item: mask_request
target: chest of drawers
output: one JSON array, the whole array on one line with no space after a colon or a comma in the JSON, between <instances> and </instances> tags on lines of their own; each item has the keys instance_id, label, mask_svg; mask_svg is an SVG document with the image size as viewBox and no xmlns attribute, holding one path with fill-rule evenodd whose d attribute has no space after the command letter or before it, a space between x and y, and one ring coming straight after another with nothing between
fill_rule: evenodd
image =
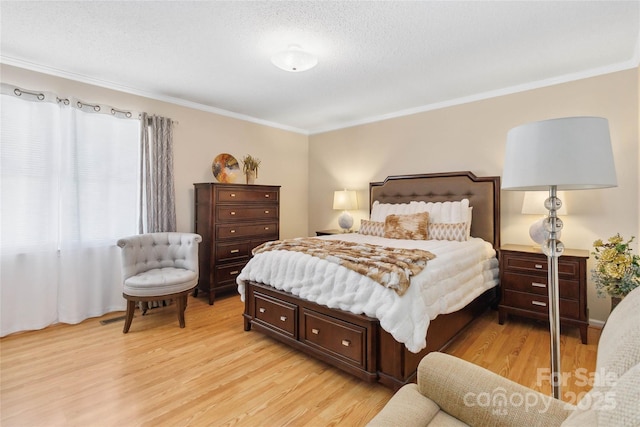
<instances>
[{"instance_id":1,"label":"chest of drawers","mask_svg":"<svg viewBox=\"0 0 640 427\"><path fill-rule=\"evenodd\" d=\"M503 324L509 314L544 320L548 320L548 262L547 257L540 249L522 245L504 245L500 251L500 266L501 300L498 308L499 314L499 323ZM566 249L564 253L558 260L560 326L575 326L579 328L582 342L587 343L588 315L586 285L586 277L587 271L586 264L589 254L587 250L578 250Z\"/></svg>"},{"instance_id":2,"label":"chest of drawers","mask_svg":"<svg viewBox=\"0 0 640 427\"><path fill-rule=\"evenodd\" d=\"M279 239L279 186L250 185L215 183L198 183L194 185L195 219L195 232L201 235L203 240L199 246L199 281L194 295L197 296L198 291L207 292L209 299L209 304L213 304L216 294L236 290L236 277L250 258L252 249L265 242Z\"/></svg>"}]
</instances>

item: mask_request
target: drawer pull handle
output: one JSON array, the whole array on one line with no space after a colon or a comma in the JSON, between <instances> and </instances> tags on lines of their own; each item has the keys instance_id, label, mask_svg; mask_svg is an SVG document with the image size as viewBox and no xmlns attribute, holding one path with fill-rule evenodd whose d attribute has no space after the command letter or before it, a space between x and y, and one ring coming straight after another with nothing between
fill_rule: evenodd
<instances>
[{"instance_id":1,"label":"drawer pull handle","mask_svg":"<svg viewBox=\"0 0 640 427\"><path fill-rule=\"evenodd\" d=\"M320 329L312 328L311 332L316 335L318 335L320 331L318 330Z\"/></svg>"},{"instance_id":2,"label":"drawer pull handle","mask_svg":"<svg viewBox=\"0 0 640 427\"><path fill-rule=\"evenodd\" d=\"M546 284L542 283L532 282L531 285L533 287L546 288L547 286Z\"/></svg>"},{"instance_id":3,"label":"drawer pull handle","mask_svg":"<svg viewBox=\"0 0 640 427\"><path fill-rule=\"evenodd\" d=\"M542 269L543 267L543 265L541 264L535 264L535 268L538 269Z\"/></svg>"},{"instance_id":4,"label":"drawer pull handle","mask_svg":"<svg viewBox=\"0 0 640 427\"><path fill-rule=\"evenodd\" d=\"M280 320L284 322L288 319L287 318L286 316L280 316Z\"/></svg>"},{"instance_id":5,"label":"drawer pull handle","mask_svg":"<svg viewBox=\"0 0 640 427\"><path fill-rule=\"evenodd\" d=\"M265 194L265 198L270 198L270 195L269 194Z\"/></svg>"},{"instance_id":6,"label":"drawer pull handle","mask_svg":"<svg viewBox=\"0 0 640 427\"><path fill-rule=\"evenodd\" d=\"M264 313L266 312L266 308L262 307L260 307L259 310L260 313Z\"/></svg>"},{"instance_id":7,"label":"drawer pull handle","mask_svg":"<svg viewBox=\"0 0 640 427\"><path fill-rule=\"evenodd\" d=\"M231 193L230 196L231 197L236 197L236 194L235 193Z\"/></svg>"},{"instance_id":8,"label":"drawer pull handle","mask_svg":"<svg viewBox=\"0 0 640 427\"><path fill-rule=\"evenodd\" d=\"M238 253L241 251L238 249L234 249L230 251L231 254Z\"/></svg>"},{"instance_id":9,"label":"drawer pull handle","mask_svg":"<svg viewBox=\"0 0 640 427\"><path fill-rule=\"evenodd\" d=\"M233 216L237 214L236 213L235 211L231 211L230 214L231 215Z\"/></svg>"},{"instance_id":10,"label":"drawer pull handle","mask_svg":"<svg viewBox=\"0 0 640 427\"><path fill-rule=\"evenodd\" d=\"M349 347L351 344L352 343L348 340L342 340L341 344L346 347Z\"/></svg>"},{"instance_id":11,"label":"drawer pull handle","mask_svg":"<svg viewBox=\"0 0 640 427\"><path fill-rule=\"evenodd\" d=\"M271 212L269 210L265 210L264 212L265 214L269 214Z\"/></svg>"},{"instance_id":12,"label":"drawer pull handle","mask_svg":"<svg viewBox=\"0 0 640 427\"><path fill-rule=\"evenodd\" d=\"M266 230L267 230L271 229L268 227L263 228Z\"/></svg>"},{"instance_id":13,"label":"drawer pull handle","mask_svg":"<svg viewBox=\"0 0 640 427\"><path fill-rule=\"evenodd\" d=\"M535 305L545 307L548 305L546 303L539 301L534 301L536 300L532 301L532 304Z\"/></svg>"},{"instance_id":14,"label":"drawer pull handle","mask_svg":"<svg viewBox=\"0 0 640 427\"><path fill-rule=\"evenodd\" d=\"M234 229L233 229L229 231L231 232L229 233L233 234L237 231Z\"/></svg>"},{"instance_id":15,"label":"drawer pull handle","mask_svg":"<svg viewBox=\"0 0 640 427\"><path fill-rule=\"evenodd\" d=\"M235 271L230 271L230 273L228 274L232 275L236 275L240 272L237 270L233 270Z\"/></svg>"}]
</instances>

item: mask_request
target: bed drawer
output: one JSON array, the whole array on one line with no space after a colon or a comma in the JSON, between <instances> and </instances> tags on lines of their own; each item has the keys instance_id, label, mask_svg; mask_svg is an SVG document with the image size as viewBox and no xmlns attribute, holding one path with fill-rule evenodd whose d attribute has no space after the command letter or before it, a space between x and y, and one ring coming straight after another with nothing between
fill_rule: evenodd
<instances>
[{"instance_id":1,"label":"bed drawer","mask_svg":"<svg viewBox=\"0 0 640 427\"><path fill-rule=\"evenodd\" d=\"M503 303L512 307L530 311L538 312L542 314L548 315L548 297L540 295L534 295L527 293L505 290L503 294L504 299ZM576 318L579 316L580 310L578 301L560 298L559 303L560 317Z\"/></svg>"},{"instance_id":2,"label":"bed drawer","mask_svg":"<svg viewBox=\"0 0 640 427\"><path fill-rule=\"evenodd\" d=\"M366 345L366 329L360 326L346 322L315 312L311 310L303 309L301 331L301 341L312 347L318 348L324 352L355 365L359 367L364 367L366 363L365 349Z\"/></svg>"},{"instance_id":3,"label":"bed drawer","mask_svg":"<svg viewBox=\"0 0 640 427\"><path fill-rule=\"evenodd\" d=\"M296 328L297 306L271 297L260 293L253 293L254 303L253 305L254 309L253 317L255 322L278 332L296 339Z\"/></svg>"}]
</instances>

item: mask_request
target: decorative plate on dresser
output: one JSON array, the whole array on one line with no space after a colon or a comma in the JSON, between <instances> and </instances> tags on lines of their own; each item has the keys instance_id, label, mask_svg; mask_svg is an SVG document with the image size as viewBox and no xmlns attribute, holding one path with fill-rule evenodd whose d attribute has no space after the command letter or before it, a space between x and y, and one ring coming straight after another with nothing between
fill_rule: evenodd
<instances>
[{"instance_id":1,"label":"decorative plate on dresser","mask_svg":"<svg viewBox=\"0 0 640 427\"><path fill-rule=\"evenodd\" d=\"M267 241L279 239L279 186L229 184L221 183L195 183L194 187L195 193L195 233L200 234L203 240L199 247L199 280L194 296L200 291L208 293L209 304L213 304L216 293L229 292L237 289L235 279L249 259L253 248Z\"/></svg>"}]
</instances>

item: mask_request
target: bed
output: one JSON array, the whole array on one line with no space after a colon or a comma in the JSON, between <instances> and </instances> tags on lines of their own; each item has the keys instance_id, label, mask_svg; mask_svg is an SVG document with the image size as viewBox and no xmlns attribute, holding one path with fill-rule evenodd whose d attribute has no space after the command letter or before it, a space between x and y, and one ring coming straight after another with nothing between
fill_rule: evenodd
<instances>
[{"instance_id":1,"label":"bed","mask_svg":"<svg viewBox=\"0 0 640 427\"><path fill-rule=\"evenodd\" d=\"M369 191L372 219L381 212L381 206L407 206L415 204L446 205L468 199L471 219L469 244L483 250L482 270L476 274L483 278L468 278L484 286L457 290L456 298L446 295L440 299L446 303L436 304L438 312L430 311L423 313L410 311L427 291L421 286L426 277L450 277L440 271L440 276L433 272L444 266L449 253L463 246L457 242L448 245L438 242L397 241L397 245L433 251L435 258L426 262L426 268L411 277L411 284L404 295L376 284L370 285L368 279L346 268L320 264L325 282L314 290L305 291L311 279L305 276L307 267L278 280L274 274L267 274L260 270L277 264L278 258L267 258L261 254L255 255L238 277L238 289L245 303L243 329L258 331L367 381L380 383L393 389L415 380L417 365L428 352L441 350L475 318L497 302L497 249L500 243L500 184L499 177L477 177L471 172L445 173L391 176L381 182L370 183ZM326 240L338 239L358 245L363 244L385 245L389 239L362 235L326 236ZM396 304L376 303L373 293L393 297ZM329 283L333 297L324 298L317 290ZM393 326L390 320L411 324L411 330ZM323 262L307 255L296 254L291 256L312 258L318 264ZM336 288L344 288L345 297L341 298ZM283 251L273 251L270 256L283 256ZM365 283L354 290L352 281ZM456 282L457 276L451 276L447 282Z\"/></svg>"}]
</instances>

